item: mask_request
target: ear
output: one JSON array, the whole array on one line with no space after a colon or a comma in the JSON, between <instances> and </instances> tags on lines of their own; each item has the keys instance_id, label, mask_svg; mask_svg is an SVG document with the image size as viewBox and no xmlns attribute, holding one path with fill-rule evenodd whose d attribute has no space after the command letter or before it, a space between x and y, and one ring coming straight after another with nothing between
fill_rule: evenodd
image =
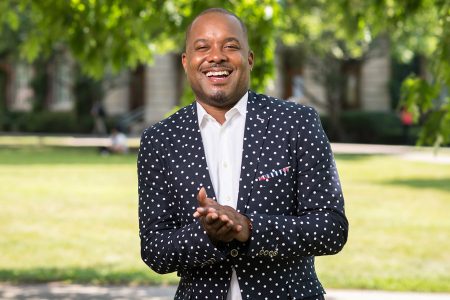
<instances>
[{"instance_id":1,"label":"ear","mask_svg":"<svg viewBox=\"0 0 450 300\"><path fill-rule=\"evenodd\" d=\"M184 54L183 52L181 57L182 61L182 64L186 74L187 70L187 55L184 51Z\"/></svg>"},{"instance_id":2,"label":"ear","mask_svg":"<svg viewBox=\"0 0 450 300\"><path fill-rule=\"evenodd\" d=\"M248 57L248 62L251 70L252 70L254 63L254 56L253 51L249 50Z\"/></svg>"}]
</instances>

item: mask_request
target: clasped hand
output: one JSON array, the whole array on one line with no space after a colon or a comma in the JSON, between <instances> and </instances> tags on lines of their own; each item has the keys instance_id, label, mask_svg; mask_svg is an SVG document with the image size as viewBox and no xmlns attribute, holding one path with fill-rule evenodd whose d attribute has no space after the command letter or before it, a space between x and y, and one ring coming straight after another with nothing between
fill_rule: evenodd
<instances>
[{"instance_id":1,"label":"clasped hand","mask_svg":"<svg viewBox=\"0 0 450 300\"><path fill-rule=\"evenodd\" d=\"M213 243L220 242L229 242L235 239L239 241L244 242L248 240L250 236L250 231L247 217L241 214L231 207L221 205L212 199L207 197L206 190L202 187L197 196L199 206L194 213L193 216L199 219L207 234Z\"/></svg>"}]
</instances>

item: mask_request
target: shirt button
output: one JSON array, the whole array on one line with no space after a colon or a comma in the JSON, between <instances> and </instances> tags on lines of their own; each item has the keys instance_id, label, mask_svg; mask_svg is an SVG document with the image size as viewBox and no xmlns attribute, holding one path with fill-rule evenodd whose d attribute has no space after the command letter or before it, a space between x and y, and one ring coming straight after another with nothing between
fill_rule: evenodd
<instances>
[{"instance_id":1,"label":"shirt button","mask_svg":"<svg viewBox=\"0 0 450 300\"><path fill-rule=\"evenodd\" d=\"M236 249L232 249L230 253L232 257L234 257L238 256L238 250Z\"/></svg>"}]
</instances>

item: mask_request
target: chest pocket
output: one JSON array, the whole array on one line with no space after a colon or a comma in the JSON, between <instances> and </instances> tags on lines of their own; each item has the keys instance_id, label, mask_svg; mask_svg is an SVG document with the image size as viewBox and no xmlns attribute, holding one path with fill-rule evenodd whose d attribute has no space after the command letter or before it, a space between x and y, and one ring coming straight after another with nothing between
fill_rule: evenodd
<instances>
[{"instance_id":1,"label":"chest pocket","mask_svg":"<svg viewBox=\"0 0 450 300\"><path fill-rule=\"evenodd\" d=\"M259 175L256 180L257 182L256 186L262 189L275 188L281 188L288 187L293 184L292 170L293 169L289 166L283 168L275 170L275 169L270 171L266 173L260 172L263 173Z\"/></svg>"},{"instance_id":2,"label":"chest pocket","mask_svg":"<svg viewBox=\"0 0 450 300\"><path fill-rule=\"evenodd\" d=\"M296 189L296 180L291 168L284 169L286 170L271 171L257 177L252 194L253 196L249 204L253 204L254 210L260 213L279 215L281 214L292 215L296 210Z\"/></svg>"}]
</instances>

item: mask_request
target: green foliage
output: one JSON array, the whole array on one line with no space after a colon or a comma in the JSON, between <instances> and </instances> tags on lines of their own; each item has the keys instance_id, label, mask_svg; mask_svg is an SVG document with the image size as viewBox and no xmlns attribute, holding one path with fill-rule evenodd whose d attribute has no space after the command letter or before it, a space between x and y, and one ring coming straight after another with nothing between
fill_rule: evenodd
<instances>
[{"instance_id":1,"label":"green foliage","mask_svg":"<svg viewBox=\"0 0 450 300\"><path fill-rule=\"evenodd\" d=\"M413 74L420 74L420 66L421 58L416 56L412 61L407 63L400 61L395 57L391 59L391 77L389 83L391 109L394 110L399 109L401 94L401 87L404 80Z\"/></svg>"},{"instance_id":2,"label":"green foliage","mask_svg":"<svg viewBox=\"0 0 450 300\"><path fill-rule=\"evenodd\" d=\"M282 39L285 44L292 45L303 43L312 55L318 55L320 60L333 58L338 60L354 58L363 59L371 42L380 35L390 37L392 51L396 60L407 63L413 59L415 55L420 55L429 61L427 75L423 69L421 76L428 75L432 80L418 79L414 85L410 80L406 80L402 89L403 93L401 106L406 106L416 113L422 112L424 130L421 135L419 143L438 145L449 141L447 118L449 119L448 98L442 97L438 98L436 93L441 92L450 86L450 2L422 0L406 1L397 0L391 1L370 1L348 0L327 1L311 0L284 0L282 5L286 13L282 33ZM338 91L338 87L334 86L332 90ZM337 105L331 101L332 106Z\"/></svg>"},{"instance_id":3,"label":"green foliage","mask_svg":"<svg viewBox=\"0 0 450 300\"><path fill-rule=\"evenodd\" d=\"M414 76L411 76L404 81L402 87L402 104L407 108L409 112L413 113L415 120L417 121L421 114L433 108L433 102L438 96L440 91L439 86L430 84L426 81Z\"/></svg>"},{"instance_id":4,"label":"green foliage","mask_svg":"<svg viewBox=\"0 0 450 300\"><path fill-rule=\"evenodd\" d=\"M91 115L91 110L94 102L103 98L103 89L100 80L95 80L77 72L77 75L74 88L75 98L76 112L78 116L82 116Z\"/></svg>"},{"instance_id":5,"label":"green foliage","mask_svg":"<svg viewBox=\"0 0 450 300\"><path fill-rule=\"evenodd\" d=\"M108 70L119 71L125 68L134 68L140 63L151 63L154 54L171 50L181 51L184 46L184 31L188 23L202 10L214 6L227 8L239 14L248 24L250 44L257 54L251 86L260 92L273 72L273 60L275 45L275 33L281 12L276 0L252 1L198 1L193 3L189 1L164 1L160 0L120 1L105 0L91 1L83 0L57 1L8 0L1 3L0 11L7 12L0 17L0 35L5 35L8 30L21 33L20 50L21 56L31 62L41 55L50 55L54 47L62 44L68 46L76 60L81 63L82 70L91 76L99 78Z\"/></svg>"},{"instance_id":6,"label":"green foliage","mask_svg":"<svg viewBox=\"0 0 450 300\"><path fill-rule=\"evenodd\" d=\"M420 0L408 1L402 0L380 1L340 0L329 1L321 0L247 0L243 1L207 0L194 1L186 0L72 0L64 1L42 0L5 0L0 2L0 53L19 47L21 56L31 61L43 55L50 55L56 47L67 46L86 74L99 78L107 71L118 71L124 68L133 68L140 63L151 63L154 53L183 50L185 28L199 12L210 7L224 7L238 14L248 26L250 45L255 53L255 64L252 75L251 87L257 91L263 91L274 70L273 61L276 43L281 42L289 46L302 45L306 54L330 60L363 59L371 42L381 35L389 36L394 54L399 61L406 62L418 54L428 59L431 78L427 83L441 90L450 84L450 2L441 0ZM427 113L432 119L448 120L448 99L444 97L442 102ZM447 140L444 130L447 123L443 121L441 125L429 127L440 131L424 142L435 144ZM424 111L431 98L431 93L427 98L404 96L410 107L413 100L418 110ZM432 117L434 111L439 111L442 117ZM333 90L341 85L336 83L328 87ZM404 91L415 86L405 83ZM333 82L331 75L326 83ZM331 106L337 105L333 99Z\"/></svg>"},{"instance_id":7,"label":"green foliage","mask_svg":"<svg viewBox=\"0 0 450 300\"><path fill-rule=\"evenodd\" d=\"M35 73L31 81L31 86L33 89L33 111L37 112L39 111L43 111L45 107L45 102L48 92L49 82L48 84L49 77L47 71L47 60L39 59L34 62Z\"/></svg>"},{"instance_id":8,"label":"green foliage","mask_svg":"<svg viewBox=\"0 0 450 300\"><path fill-rule=\"evenodd\" d=\"M437 146L450 143L450 101L448 96L439 96L442 88L438 82L430 83L424 79L412 76L408 78L403 82L402 89L402 104L408 111L412 113L416 121L419 122L419 119L423 118L423 128L420 134L418 141L420 145L432 145Z\"/></svg>"},{"instance_id":9,"label":"green foliage","mask_svg":"<svg viewBox=\"0 0 450 300\"><path fill-rule=\"evenodd\" d=\"M448 97L446 100L446 104L442 106L437 110L430 112L420 134L419 141L419 145L435 145L433 146L448 145L450 142L450 102Z\"/></svg>"}]
</instances>

